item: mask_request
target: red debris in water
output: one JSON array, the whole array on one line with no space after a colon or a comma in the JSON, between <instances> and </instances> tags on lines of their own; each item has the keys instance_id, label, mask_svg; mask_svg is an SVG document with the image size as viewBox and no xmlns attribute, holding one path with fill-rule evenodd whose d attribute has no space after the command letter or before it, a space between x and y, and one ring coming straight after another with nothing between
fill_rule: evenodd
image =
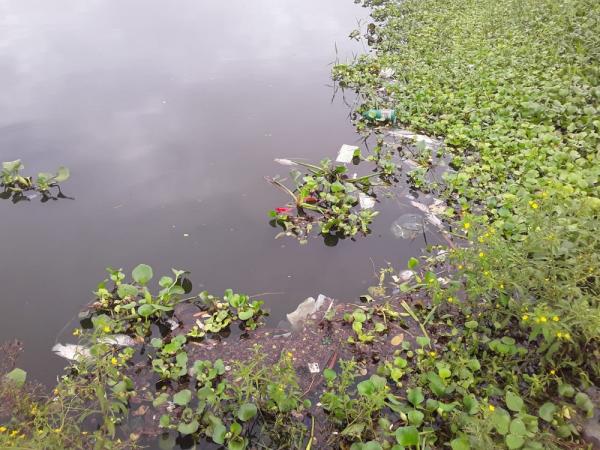
<instances>
[{"instance_id":1,"label":"red debris in water","mask_svg":"<svg viewBox=\"0 0 600 450\"><path fill-rule=\"evenodd\" d=\"M292 212L292 208L288 207L279 207L275 208L275 211L280 214L288 213Z\"/></svg>"},{"instance_id":2,"label":"red debris in water","mask_svg":"<svg viewBox=\"0 0 600 450\"><path fill-rule=\"evenodd\" d=\"M312 196L311 196L304 198L304 202L309 204L313 204L318 202L318 199Z\"/></svg>"}]
</instances>

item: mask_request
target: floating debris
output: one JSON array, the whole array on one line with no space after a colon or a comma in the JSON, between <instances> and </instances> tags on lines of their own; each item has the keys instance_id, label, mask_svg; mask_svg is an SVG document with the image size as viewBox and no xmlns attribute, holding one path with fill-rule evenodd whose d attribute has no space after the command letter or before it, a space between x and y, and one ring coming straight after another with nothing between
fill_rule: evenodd
<instances>
[{"instance_id":1,"label":"floating debris","mask_svg":"<svg viewBox=\"0 0 600 450\"><path fill-rule=\"evenodd\" d=\"M336 162L347 163L351 163L356 153L360 151L359 147L344 144L340 149L336 158Z\"/></svg>"},{"instance_id":2,"label":"floating debris","mask_svg":"<svg viewBox=\"0 0 600 450\"><path fill-rule=\"evenodd\" d=\"M421 216L414 214L405 214L402 215L392 223L391 229L392 233L396 238L409 239L413 239L424 232L423 223L423 219Z\"/></svg>"},{"instance_id":3,"label":"floating debris","mask_svg":"<svg viewBox=\"0 0 600 450\"><path fill-rule=\"evenodd\" d=\"M111 345L122 347L129 347L134 346L138 343L134 339L127 335L123 334L118 334L116 335L108 336L100 338L99 342L106 344Z\"/></svg>"},{"instance_id":4,"label":"floating debris","mask_svg":"<svg viewBox=\"0 0 600 450\"><path fill-rule=\"evenodd\" d=\"M312 374L320 373L320 367L318 362L311 362L313 363L308 363L308 369L311 374Z\"/></svg>"},{"instance_id":5,"label":"floating debris","mask_svg":"<svg viewBox=\"0 0 600 450\"><path fill-rule=\"evenodd\" d=\"M276 158L274 161L282 165L289 166L296 166L299 164L289 159Z\"/></svg>"},{"instance_id":6,"label":"floating debris","mask_svg":"<svg viewBox=\"0 0 600 450\"><path fill-rule=\"evenodd\" d=\"M375 206L376 202L375 198L372 197L360 191L359 196L359 202L361 209L371 209Z\"/></svg>"},{"instance_id":7,"label":"floating debris","mask_svg":"<svg viewBox=\"0 0 600 450\"><path fill-rule=\"evenodd\" d=\"M316 313L323 305L327 297L321 293L316 300L312 297L310 297L303 301L296 309L296 310L286 316L293 329L298 329L309 316Z\"/></svg>"},{"instance_id":8,"label":"floating debris","mask_svg":"<svg viewBox=\"0 0 600 450\"><path fill-rule=\"evenodd\" d=\"M398 138L411 140L417 143L421 142L427 146L431 148L439 147L443 145L443 142L425 135L415 133L408 130L404 130L395 130L388 132L393 136Z\"/></svg>"},{"instance_id":9,"label":"floating debris","mask_svg":"<svg viewBox=\"0 0 600 450\"><path fill-rule=\"evenodd\" d=\"M67 344L65 345L58 343L52 347L52 350L56 355L71 361L76 361L82 358L87 358L91 357L91 353L89 348L81 345L71 344Z\"/></svg>"}]
</instances>

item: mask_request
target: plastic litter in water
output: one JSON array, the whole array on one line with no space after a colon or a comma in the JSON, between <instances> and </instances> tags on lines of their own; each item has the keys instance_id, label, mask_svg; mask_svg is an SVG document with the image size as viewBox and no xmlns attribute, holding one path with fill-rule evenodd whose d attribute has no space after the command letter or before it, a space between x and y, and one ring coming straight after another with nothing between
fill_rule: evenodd
<instances>
[{"instance_id":1,"label":"plastic litter in water","mask_svg":"<svg viewBox=\"0 0 600 450\"><path fill-rule=\"evenodd\" d=\"M310 373L313 374L319 373L320 371L319 363L318 362L314 362L312 363L308 363L308 368Z\"/></svg>"},{"instance_id":2,"label":"plastic litter in water","mask_svg":"<svg viewBox=\"0 0 600 450\"><path fill-rule=\"evenodd\" d=\"M52 351L57 355L68 360L74 361L78 360L82 358L87 358L91 356L90 349L84 346L72 344L67 344L65 345L58 343L52 347Z\"/></svg>"},{"instance_id":3,"label":"plastic litter in water","mask_svg":"<svg viewBox=\"0 0 600 450\"><path fill-rule=\"evenodd\" d=\"M413 239L424 232L423 225L423 220L421 216L414 214L405 214L402 215L392 223L391 229L392 233L396 238L409 239Z\"/></svg>"},{"instance_id":4,"label":"plastic litter in water","mask_svg":"<svg viewBox=\"0 0 600 450\"><path fill-rule=\"evenodd\" d=\"M368 111L363 114L364 119L372 121L386 122L390 122L395 123L397 119L396 111L392 109L373 109Z\"/></svg>"},{"instance_id":5,"label":"plastic litter in water","mask_svg":"<svg viewBox=\"0 0 600 450\"><path fill-rule=\"evenodd\" d=\"M340 149L337 156L336 162L346 163L350 163L354 157L355 152L360 149L358 148L360 147L344 144Z\"/></svg>"},{"instance_id":6,"label":"plastic litter in water","mask_svg":"<svg viewBox=\"0 0 600 450\"><path fill-rule=\"evenodd\" d=\"M361 209L370 209L374 207L376 202L375 198L372 197L360 191L359 196L359 202Z\"/></svg>"}]
</instances>

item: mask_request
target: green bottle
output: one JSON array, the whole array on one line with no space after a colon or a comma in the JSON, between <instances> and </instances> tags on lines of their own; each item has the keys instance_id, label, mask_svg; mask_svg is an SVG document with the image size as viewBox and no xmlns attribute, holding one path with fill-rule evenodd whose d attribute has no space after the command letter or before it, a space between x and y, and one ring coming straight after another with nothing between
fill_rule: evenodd
<instances>
[{"instance_id":1,"label":"green bottle","mask_svg":"<svg viewBox=\"0 0 600 450\"><path fill-rule=\"evenodd\" d=\"M365 119L369 121L386 122L390 122L395 124L397 119L396 111L392 109L372 109L362 114Z\"/></svg>"}]
</instances>

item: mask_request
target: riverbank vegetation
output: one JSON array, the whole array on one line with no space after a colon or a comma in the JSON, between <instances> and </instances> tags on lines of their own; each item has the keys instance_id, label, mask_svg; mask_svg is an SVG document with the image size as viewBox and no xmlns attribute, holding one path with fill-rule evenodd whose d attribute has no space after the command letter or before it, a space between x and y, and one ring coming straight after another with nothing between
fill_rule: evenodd
<instances>
[{"instance_id":1,"label":"riverbank vegetation","mask_svg":"<svg viewBox=\"0 0 600 450\"><path fill-rule=\"evenodd\" d=\"M330 348L333 356L320 368L319 377L308 375L303 358L269 341L281 354L268 362L261 350L234 358L200 358L197 352L209 347L206 337L220 337L237 327L241 334L253 336L265 313L262 302L229 290L219 297L205 292L193 296L187 272L177 270L159 279L156 293L151 287L154 273L148 265L138 265L128 279L122 270L112 269L94 293L95 298L75 335L80 340L71 365L51 396L41 395L11 363L3 371L0 437L1 448L132 448L146 437L160 437L161 448L186 447L202 440L234 450L248 448L363 449L585 449L594 438L588 426L600 397L600 198L600 118L600 4L590 0L481 0L364 0L373 13L366 37L374 52L334 68L334 77L341 86L355 90L361 101L355 116L358 130L379 140L374 155L356 157L375 162L387 185L394 186L404 149L384 144L392 129L404 128L444 143L434 154L427 145L414 145L413 188L432 191L449 205L445 223L452 241L448 246L428 248L401 267L381 269L377 282L360 304L322 311L314 327L320 345ZM367 230L375 212L363 217L353 213L361 194L372 194L371 178L348 178L338 166L326 162L297 177L295 189L287 189L293 201L272 214L285 230L304 240L313 222L349 237ZM448 161L450 168L434 187L426 181L434 159ZM395 110L396 123L365 121L364 112L380 109ZM293 220L290 213L299 208L317 214L314 220Z\"/></svg>"}]
</instances>

